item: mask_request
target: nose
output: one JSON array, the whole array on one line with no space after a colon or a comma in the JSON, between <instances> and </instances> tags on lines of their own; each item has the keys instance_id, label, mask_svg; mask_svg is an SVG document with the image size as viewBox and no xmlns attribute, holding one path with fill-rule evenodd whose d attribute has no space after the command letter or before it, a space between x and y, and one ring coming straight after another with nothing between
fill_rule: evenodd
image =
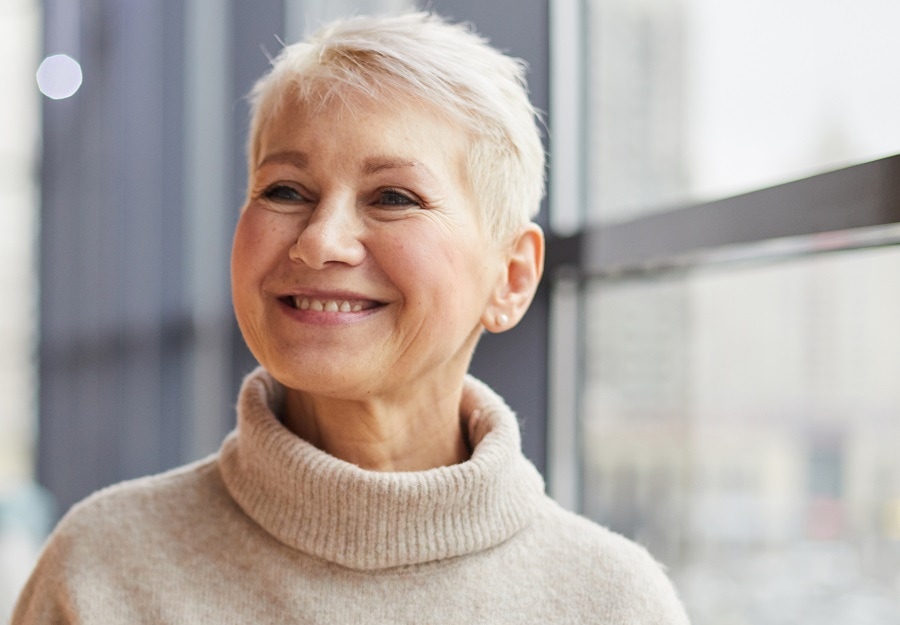
<instances>
[{"instance_id":1,"label":"nose","mask_svg":"<svg viewBox=\"0 0 900 625\"><path fill-rule=\"evenodd\" d=\"M302 226L297 239L288 252L291 261L303 263L314 269L322 269L331 264L338 263L349 265L359 265L365 256L365 248L361 240L362 224L354 202L347 200L339 201L329 200L319 202L312 211L309 218Z\"/></svg>"}]
</instances>

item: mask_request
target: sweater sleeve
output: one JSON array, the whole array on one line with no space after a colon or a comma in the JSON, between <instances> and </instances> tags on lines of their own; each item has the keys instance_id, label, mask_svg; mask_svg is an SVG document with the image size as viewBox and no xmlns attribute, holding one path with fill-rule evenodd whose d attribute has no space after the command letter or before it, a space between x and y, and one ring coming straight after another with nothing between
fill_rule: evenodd
<instances>
[{"instance_id":1,"label":"sweater sleeve","mask_svg":"<svg viewBox=\"0 0 900 625\"><path fill-rule=\"evenodd\" d=\"M151 555L139 549L142 536L134 519L149 516L148 510L137 505L127 489L110 487L77 504L65 515L51 534L26 585L21 593L13 613L11 625L56 625L106 623L133 623L142 622L131 603L135 597L128 590L140 585L133 583L141 566Z\"/></svg>"},{"instance_id":2,"label":"sweater sleeve","mask_svg":"<svg viewBox=\"0 0 900 625\"><path fill-rule=\"evenodd\" d=\"M66 558L61 543L65 541L55 532L45 546L37 564L19 597L12 616L11 625L62 625L79 623L79 619L70 600L64 573L65 567L64 562Z\"/></svg>"},{"instance_id":3,"label":"sweater sleeve","mask_svg":"<svg viewBox=\"0 0 900 625\"><path fill-rule=\"evenodd\" d=\"M688 625L689 620L684 607L672 583L659 563L642 547L633 544L630 544L619 552L615 568L615 579L605 580L611 591L603 603L606 610L610 610L620 622L639 623L649 625Z\"/></svg>"},{"instance_id":4,"label":"sweater sleeve","mask_svg":"<svg viewBox=\"0 0 900 625\"><path fill-rule=\"evenodd\" d=\"M541 563L530 568L539 572L541 586L565 588L568 599L558 610L571 610L569 617L559 622L595 623L599 625L626 623L630 625L688 625L689 618L675 588L662 566L641 546L584 518L561 509L554 504L549 509L551 514L547 517L555 531L547 531L542 534L549 537L546 551L541 551L534 546L533 551L540 554Z\"/></svg>"}]
</instances>

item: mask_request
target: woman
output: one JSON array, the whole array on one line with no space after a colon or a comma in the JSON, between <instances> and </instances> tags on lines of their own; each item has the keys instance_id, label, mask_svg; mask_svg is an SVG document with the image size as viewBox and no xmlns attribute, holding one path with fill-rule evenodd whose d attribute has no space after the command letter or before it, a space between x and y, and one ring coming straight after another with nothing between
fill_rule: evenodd
<instances>
[{"instance_id":1,"label":"woman","mask_svg":"<svg viewBox=\"0 0 900 625\"><path fill-rule=\"evenodd\" d=\"M544 238L532 219L543 194L543 154L520 63L500 54L467 30L423 13L387 18L359 18L331 25L307 42L285 48L252 92L249 195L234 236L232 275L234 307L243 336L262 367L246 378L238 400L238 425L215 456L169 473L111 487L73 508L53 534L16 610L13 623L226 622L257 623L484 623L507 622L686 623L684 612L661 568L638 546L558 507L544 495L541 476L521 454L517 419L499 397L465 373L481 332L512 328L526 312L541 276Z\"/></svg>"}]
</instances>

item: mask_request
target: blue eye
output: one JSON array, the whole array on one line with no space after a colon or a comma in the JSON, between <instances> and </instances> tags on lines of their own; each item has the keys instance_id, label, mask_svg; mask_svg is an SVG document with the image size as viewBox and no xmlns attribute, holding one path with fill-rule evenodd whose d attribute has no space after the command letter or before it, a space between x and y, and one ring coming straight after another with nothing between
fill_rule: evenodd
<instances>
[{"instance_id":1,"label":"blue eye","mask_svg":"<svg viewBox=\"0 0 900 625\"><path fill-rule=\"evenodd\" d=\"M291 203L304 201L305 199L302 195L293 188L286 185L275 185L265 190L263 194L265 198L277 202L287 202Z\"/></svg>"}]
</instances>

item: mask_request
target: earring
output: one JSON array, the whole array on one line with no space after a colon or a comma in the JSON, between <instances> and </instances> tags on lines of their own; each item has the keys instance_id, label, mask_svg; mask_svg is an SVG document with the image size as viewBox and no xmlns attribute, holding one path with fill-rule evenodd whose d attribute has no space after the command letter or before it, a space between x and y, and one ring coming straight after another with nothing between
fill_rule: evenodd
<instances>
[{"instance_id":1,"label":"earring","mask_svg":"<svg viewBox=\"0 0 900 625\"><path fill-rule=\"evenodd\" d=\"M509 317L505 314L502 313L497 316L496 321L497 325L502 328L508 325L509 321Z\"/></svg>"}]
</instances>

